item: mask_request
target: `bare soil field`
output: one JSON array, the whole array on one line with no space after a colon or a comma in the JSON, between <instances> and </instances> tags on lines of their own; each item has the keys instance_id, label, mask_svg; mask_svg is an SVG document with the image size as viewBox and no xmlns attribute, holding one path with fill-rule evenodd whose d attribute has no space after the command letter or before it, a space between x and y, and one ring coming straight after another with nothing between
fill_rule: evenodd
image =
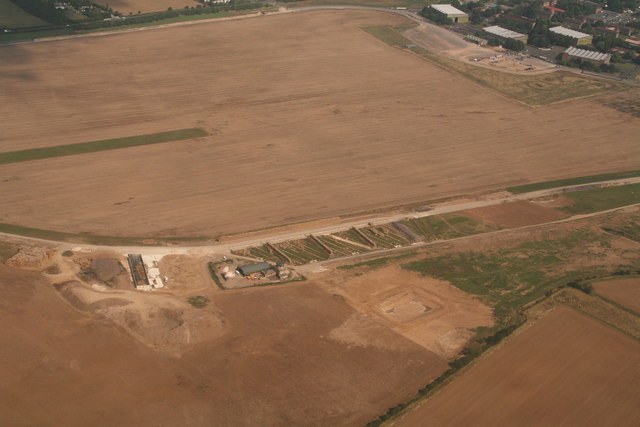
<instances>
[{"instance_id":1,"label":"bare soil field","mask_svg":"<svg viewBox=\"0 0 640 427\"><path fill-rule=\"evenodd\" d=\"M511 203L464 211L464 213L480 220L490 222L502 227L511 228L544 223L567 217L567 214L538 204L526 201L520 201Z\"/></svg>"},{"instance_id":2,"label":"bare soil field","mask_svg":"<svg viewBox=\"0 0 640 427\"><path fill-rule=\"evenodd\" d=\"M342 272L336 279L326 278L321 283L333 294L341 295L360 312L368 314L404 336L444 358L452 358L462 349L472 335L471 330L481 326L493 326L491 309L475 298L461 291L450 283L420 276L402 269L396 265L391 266L358 273L345 279Z\"/></svg>"},{"instance_id":3,"label":"bare soil field","mask_svg":"<svg viewBox=\"0 0 640 427\"><path fill-rule=\"evenodd\" d=\"M194 0L105 0L103 1L98 1L95 3L109 5L114 11L118 11L126 15L131 13L136 14L139 12L145 13L152 12L164 11L171 7L174 9L183 9L185 6L194 7L200 4Z\"/></svg>"},{"instance_id":4,"label":"bare soil field","mask_svg":"<svg viewBox=\"0 0 640 427\"><path fill-rule=\"evenodd\" d=\"M640 312L640 279L635 278L633 279L622 279L599 282L593 284L595 291L599 294L628 308L637 312Z\"/></svg>"},{"instance_id":5,"label":"bare soil field","mask_svg":"<svg viewBox=\"0 0 640 427\"><path fill-rule=\"evenodd\" d=\"M522 183L633 169L640 159L636 144L640 120L589 99L532 109L411 54L391 47L361 30L362 26L407 24L404 18L387 13L339 10L298 13L63 41L0 47L0 143L5 151L114 138L200 126L211 133L206 138L1 166L0 171L0 221L45 229L120 236L213 236L282 225ZM602 144L616 128L615 143Z\"/></svg>"},{"instance_id":6,"label":"bare soil field","mask_svg":"<svg viewBox=\"0 0 640 427\"><path fill-rule=\"evenodd\" d=\"M169 294L111 290L78 282L51 283L39 273L0 265L0 344L0 424L5 425L224 425L362 425L388 407L403 401L446 369L445 360L350 307L340 296L332 295L310 282L289 286L224 292L214 289L204 294L210 302L200 310Z\"/></svg>"},{"instance_id":7,"label":"bare soil field","mask_svg":"<svg viewBox=\"0 0 640 427\"><path fill-rule=\"evenodd\" d=\"M640 343L625 335L567 307L559 307L519 335L514 337L502 348L488 357L395 424L401 426L432 425L464 426L526 425L531 426L566 425L598 426L603 425L634 426L640 423L640 414L637 409L640 405Z\"/></svg>"}]
</instances>

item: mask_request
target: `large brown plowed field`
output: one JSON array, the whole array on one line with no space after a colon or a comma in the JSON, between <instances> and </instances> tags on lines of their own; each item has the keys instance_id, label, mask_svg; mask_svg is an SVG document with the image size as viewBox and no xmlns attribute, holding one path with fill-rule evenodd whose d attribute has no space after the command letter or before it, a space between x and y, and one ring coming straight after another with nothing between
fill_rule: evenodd
<instances>
[{"instance_id":1,"label":"large brown plowed field","mask_svg":"<svg viewBox=\"0 0 640 427\"><path fill-rule=\"evenodd\" d=\"M406 24L404 17L367 11L315 11L53 42L0 47L0 144L3 151L113 138L199 126L212 134L202 139L0 166L0 222L64 231L133 236L189 236L236 232L349 213L519 183L637 168L640 157L637 142L640 120L586 99L532 110L409 53L390 47L359 28L365 25Z\"/></svg>"},{"instance_id":2,"label":"large brown plowed field","mask_svg":"<svg viewBox=\"0 0 640 427\"><path fill-rule=\"evenodd\" d=\"M480 363L397 423L398 426L446 425L451 426L494 426L498 425L555 426L635 426L640 424L640 343L614 329L566 307L560 307L514 338L504 347Z\"/></svg>"},{"instance_id":3,"label":"large brown plowed field","mask_svg":"<svg viewBox=\"0 0 640 427\"><path fill-rule=\"evenodd\" d=\"M39 273L22 271L0 264L0 425L140 425L203 426L362 425L388 408L405 400L447 368L445 360L369 318L360 315L338 296L332 295L309 283L228 293L211 292L209 306L200 309L190 308L193 313L219 317L224 334L188 348L177 358L148 347L104 316L104 306L95 313L75 311ZM166 299L167 295L134 293L138 308L145 298L149 302ZM130 311L128 320L130 327L140 323L140 315ZM156 324L150 332L174 328L176 324ZM190 322L184 307L184 326ZM126 293L118 291L117 298L128 298ZM104 305L114 303L114 298L105 298Z\"/></svg>"},{"instance_id":4,"label":"large brown plowed field","mask_svg":"<svg viewBox=\"0 0 640 427\"><path fill-rule=\"evenodd\" d=\"M597 293L618 303L628 308L640 313L640 279L633 279L612 280L594 283L594 288Z\"/></svg>"}]
</instances>

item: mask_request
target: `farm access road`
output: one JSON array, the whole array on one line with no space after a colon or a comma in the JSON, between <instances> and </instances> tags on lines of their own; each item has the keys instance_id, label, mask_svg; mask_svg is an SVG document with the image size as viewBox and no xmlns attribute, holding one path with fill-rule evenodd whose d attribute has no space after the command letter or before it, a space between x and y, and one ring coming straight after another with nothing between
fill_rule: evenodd
<instances>
[{"instance_id":1,"label":"farm access road","mask_svg":"<svg viewBox=\"0 0 640 427\"><path fill-rule=\"evenodd\" d=\"M166 256L172 255L215 256L230 255L232 249L240 249L270 243L275 243L306 238L310 235L326 235L351 229L383 224L404 220L451 213L550 196L577 191L604 187L634 184L640 183L640 177L636 177L559 187L518 194L492 193L481 196L478 200L466 201L448 201L430 206L429 210L421 212L420 211L361 216L336 224L304 227L302 224L296 231L285 231L282 227L269 230L226 237L224 241L211 245L189 246L119 246L89 245L54 241L21 236L5 233L0 233L2 237L21 243L44 244L54 245L62 249L84 250L88 251L106 249L125 255L131 253L140 253ZM602 214L597 212L592 214L577 215L560 221L566 221ZM355 256L378 256L382 253L396 250L391 249ZM419 246L422 244L415 244L411 247ZM332 262L337 260L329 260L325 262Z\"/></svg>"}]
</instances>

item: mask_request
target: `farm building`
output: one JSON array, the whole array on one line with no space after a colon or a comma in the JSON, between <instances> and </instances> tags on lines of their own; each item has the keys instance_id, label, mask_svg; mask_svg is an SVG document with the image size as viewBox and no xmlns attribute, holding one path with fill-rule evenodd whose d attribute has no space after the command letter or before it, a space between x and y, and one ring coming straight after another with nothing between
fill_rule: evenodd
<instances>
[{"instance_id":1,"label":"farm building","mask_svg":"<svg viewBox=\"0 0 640 427\"><path fill-rule=\"evenodd\" d=\"M275 272L272 265L267 262L260 262L258 263L249 264L240 266L236 269L242 276L253 278L259 275L265 275L271 271Z\"/></svg>"},{"instance_id":2,"label":"farm building","mask_svg":"<svg viewBox=\"0 0 640 427\"><path fill-rule=\"evenodd\" d=\"M584 33L567 28L560 26L549 28L549 31L564 36L569 37L575 40L577 45L586 45L592 43L593 36L589 34Z\"/></svg>"},{"instance_id":3,"label":"farm building","mask_svg":"<svg viewBox=\"0 0 640 427\"><path fill-rule=\"evenodd\" d=\"M492 26L483 28L483 31L504 40L508 39L512 39L520 41L526 43L527 39L527 35L523 34L503 28L499 26Z\"/></svg>"},{"instance_id":4,"label":"farm building","mask_svg":"<svg viewBox=\"0 0 640 427\"><path fill-rule=\"evenodd\" d=\"M439 13L444 15L455 23L465 23L469 21L468 14L456 8L449 4L434 4L430 7Z\"/></svg>"},{"instance_id":5,"label":"farm building","mask_svg":"<svg viewBox=\"0 0 640 427\"><path fill-rule=\"evenodd\" d=\"M485 46L488 42L486 39L481 38L474 35L466 35L463 39L477 44L481 46Z\"/></svg>"},{"instance_id":6,"label":"farm building","mask_svg":"<svg viewBox=\"0 0 640 427\"><path fill-rule=\"evenodd\" d=\"M562 57L564 61L574 58L590 61L599 64L608 64L610 61L611 55L609 54L586 50L582 49L578 49L574 47L571 47L563 52Z\"/></svg>"}]
</instances>

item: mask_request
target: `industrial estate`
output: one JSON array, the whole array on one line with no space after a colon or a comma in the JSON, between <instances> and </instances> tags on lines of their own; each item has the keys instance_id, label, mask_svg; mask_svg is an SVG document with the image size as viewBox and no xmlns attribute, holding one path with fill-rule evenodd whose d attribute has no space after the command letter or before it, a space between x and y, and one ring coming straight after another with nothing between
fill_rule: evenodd
<instances>
[{"instance_id":1,"label":"industrial estate","mask_svg":"<svg viewBox=\"0 0 640 427\"><path fill-rule=\"evenodd\" d=\"M261 2L250 0L117 0L109 1L0 0L0 299L0 425L479 426L637 426L640 422L640 5L638 0L475 1L430 3L400 0Z\"/></svg>"}]
</instances>

